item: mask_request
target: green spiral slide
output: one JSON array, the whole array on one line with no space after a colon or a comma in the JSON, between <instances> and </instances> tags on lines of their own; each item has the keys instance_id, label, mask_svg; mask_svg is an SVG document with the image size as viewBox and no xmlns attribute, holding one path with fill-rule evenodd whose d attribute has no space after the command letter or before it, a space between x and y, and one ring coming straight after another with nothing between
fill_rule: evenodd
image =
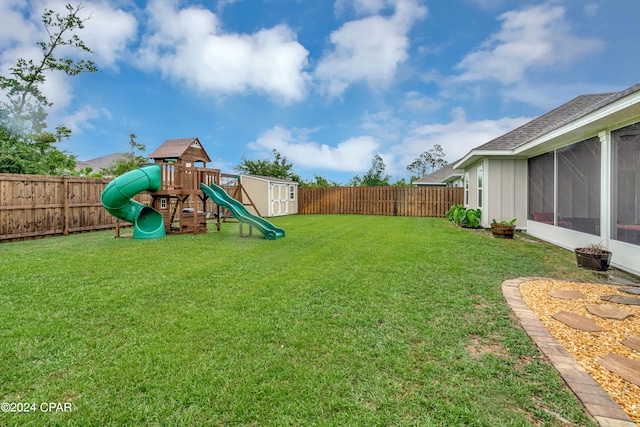
<instances>
[{"instance_id":1,"label":"green spiral slide","mask_svg":"<svg viewBox=\"0 0 640 427\"><path fill-rule=\"evenodd\" d=\"M154 208L135 201L131 198L142 191L151 190L159 190L161 186L161 170L159 165L149 165L128 172L112 180L104 189L101 196L101 203L111 215L134 224L133 239L152 239L166 236L162 214Z\"/></svg>"},{"instance_id":2,"label":"green spiral slide","mask_svg":"<svg viewBox=\"0 0 640 427\"><path fill-rule=\"evenodd\" d=\"M284 229L278 227L266 220L258 216L251 214L242 203L229 196L225 190L213 183L209 187L201 182L200 187L203 192L212 199L214 203L229 210L233 216L237 218L242 223L246 223L257 228L263 234L267 240L275 240L279 238L285 237L285 233Z\"/></svg>"}]
</instances>

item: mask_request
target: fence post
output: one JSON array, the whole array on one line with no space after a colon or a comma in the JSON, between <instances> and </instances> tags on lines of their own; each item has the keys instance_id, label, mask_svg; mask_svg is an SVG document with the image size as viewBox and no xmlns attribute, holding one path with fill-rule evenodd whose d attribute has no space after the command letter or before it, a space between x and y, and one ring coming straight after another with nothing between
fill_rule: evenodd
<instances>
[{"instance_id":1,"label":"fence post","mask_svg":"<svg viewBox=\"0 0 640 427\"><path fill-rule=\"evenodd\" d=\"M64 195L63 200L63 214L64 220L63 235L67 236L69 233L69 180L70 176L66 173L63 177L63 191Z\"/></svg>"}]
</instances>

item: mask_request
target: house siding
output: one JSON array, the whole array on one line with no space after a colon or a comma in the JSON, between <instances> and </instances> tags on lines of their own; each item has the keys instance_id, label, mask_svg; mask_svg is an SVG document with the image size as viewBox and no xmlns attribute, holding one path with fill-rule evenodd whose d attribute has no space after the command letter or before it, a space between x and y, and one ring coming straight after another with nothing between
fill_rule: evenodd
<instances>
[{"instance_id":1,"label":"house siding","mask_svg":"<svg viewBox=\"0 0 640 427\"><path fill-rule=\"evenodd\" d=\"M527 210L527 164L525 159L488 159L487 166L485 172L486 178L487 206L485 210L486 214L483 219L483 226L489 227L493 219L499 222L504 220L508 221L513 218L517 218L516 224L519 228L523 228L526 224Z\"/></svg>"}]
</instances>

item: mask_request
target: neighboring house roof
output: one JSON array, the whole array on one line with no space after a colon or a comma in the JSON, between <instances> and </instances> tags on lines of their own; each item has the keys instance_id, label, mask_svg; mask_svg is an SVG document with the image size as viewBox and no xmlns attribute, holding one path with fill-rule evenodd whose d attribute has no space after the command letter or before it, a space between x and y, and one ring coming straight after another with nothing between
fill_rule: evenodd
<instances>
[{"instance_id":1,"label":"neighboring house roof","mask_svg":"<svg viewBox=\"0 0 640 427\"><path fill-rule=\"evenodd\" d=\"M76 170L79 171L89 167L93 170L91 171L98 173L103 168L107 168L113 166L117 160L122 159L128 160L126 157L128 153L114 153L89 160L76 162Z\"/></svg>"},{"instance_id":2,"label":"neighboring house roof","mask_svg":"<svg viewBox=\"0 0 640 427\"><path fill-rule=\"evenodd\" d=\"M280 182L290 184L298 184L298 182L292 180L284 179L273 177L257 175L250 174L242 175L242 176L246 176L262 180L276 182Z\"/></svg>"},{"instance_id":3,"label":"neighboring house roof","mask_svg":"<svg viewBox=\"0 0 640 427\"><path fill-rule=\"evenodd\" d=\"M507 154L512 151L584 117L612 104L625 97L640 91L640 82L622 91L618 92L584 95L579 96L551 111L509 132L475 148L455 165L459 167L464 167L470 164L470 160L477 158L480 151L489 156L491 151L499 151Z\"/></svg>"},{"instance_id":4,"label":"neighboring house roof","mask_svg":"<svg viewBox=\"0 0 640 427\"><path fill-rule=\"evenodd\" d=\"M149 155L149 159L170 159L172 158L177 159L184 158L187 151L194 148L201 152L201 155L202 159L196 158L195 161L211 162L211 160L197 137L188 138L170 139L163 142L154 152Z\"/></svg>"},{"instance_id":5,"label":"neighboring house roof","mask_svg":"<svg viewBox=\"0 0 640 427\"><path fill-rule=\"evenodd\" d=\"M417 180L413 181L413 185L443 185L448 182L464 176L464 169L455 169L454 167L458 161L448 164L440 169Z\"/></svg>"}]
</instances>

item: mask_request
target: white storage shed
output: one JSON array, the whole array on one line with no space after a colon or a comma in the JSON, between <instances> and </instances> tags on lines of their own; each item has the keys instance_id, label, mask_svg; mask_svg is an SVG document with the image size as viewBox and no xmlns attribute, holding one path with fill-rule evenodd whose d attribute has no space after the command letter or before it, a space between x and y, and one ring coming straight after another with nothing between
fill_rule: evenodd
<instances>
[{"instance_id":1,"label":"white storage shed","mask_svg":"<svg viewBox=\"0 0 640 427\"><path fill-rule=\"evenodd\" d=\"M270 217L295 214L298 214L298 182L278 178L254 175L240 175L240 181L242 186L252 201L254 206L247 206L247 209L253 213L265 217Z\"/></svg>"}]
</instances>

